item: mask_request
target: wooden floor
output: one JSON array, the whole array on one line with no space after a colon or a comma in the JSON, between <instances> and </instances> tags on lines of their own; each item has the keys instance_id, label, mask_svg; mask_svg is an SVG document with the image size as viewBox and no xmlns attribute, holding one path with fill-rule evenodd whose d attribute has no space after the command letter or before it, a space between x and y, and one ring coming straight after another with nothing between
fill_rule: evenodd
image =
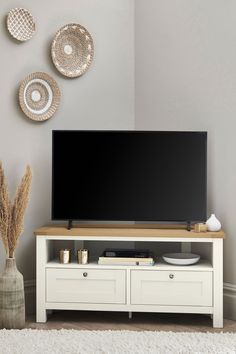
<instances>
[{"instance_id":1,"label":"wooden floor","mask_svg":"<svg viewBox=\"0 0 236 354\"><path fill-rule=\"evenodd\" d=\"M43 324L35 322L35 318L32 316L27 319L26 328L39 329L61 329L94 330L123 330L142 331L147 330L156 331L193 332L197 331L204 332L221 332L223 329L212 329L212 321L210 317L206 315L178 314L165 314L143 313L133 313L133 318L128 320L128 313L108 312L67 311L56 311L49 315L47 323ZM236 332L236 321L224 320L224 332Z\"/></svg>"}]
</instances>

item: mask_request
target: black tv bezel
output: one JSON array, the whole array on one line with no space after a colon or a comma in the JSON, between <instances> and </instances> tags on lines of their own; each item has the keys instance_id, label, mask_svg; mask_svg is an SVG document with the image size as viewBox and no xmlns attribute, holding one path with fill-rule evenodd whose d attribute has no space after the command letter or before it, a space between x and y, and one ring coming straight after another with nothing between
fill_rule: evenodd
<instances>
[{"instance_id":1,"label":"black tv bezel","mask_svg":"<svg viewBox=\"0 0 236 354\"><path fill-rule=\"evenodd\" d=\"M194 222L202 222L206 221L207 215L207 169L208 151L207 147L208 137L208 131L192 131L188 130L184 131L168 130L133 130L84 130L86 129L80 130L70 130L72 129L67 130L63 129L64 130L52 130L52 163L51 186L51 221L68 221L69 223L73 221L84 222L106 222L110 223L119 222L130 223L134 222L143 223L155 223L162 224L162 223L166 224L177 223L181 224L186 223L189 225ZM90 132L97 133L101 132L110 133L114 132L115 133L140 133L138 134L147 133L151 134L160 133L191 133L202 134L206 136L205 153L206 158L205 161L205 197L204 195L205 203L204 210L203 215L204 213L204 219L198 220L157 220L147 219L141 220L119 219L95 219L97 220L91 219L79 219L71 217L67 218L55 218L53 211L54 205L54 190L53 186L54 176L54 166L53 162L54 150L54 137L57 132Z\"/></svg>"}]
</instances>

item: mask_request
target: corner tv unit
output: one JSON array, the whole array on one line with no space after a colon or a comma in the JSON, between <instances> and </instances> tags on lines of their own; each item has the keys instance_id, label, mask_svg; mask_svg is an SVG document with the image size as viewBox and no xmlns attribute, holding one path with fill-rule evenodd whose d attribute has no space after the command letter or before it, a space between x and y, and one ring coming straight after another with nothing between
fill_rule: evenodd
<instances>
[{"instance_id":1,"label":"corner tv unit","mask_svg":"<svg viewBox=\"0 0 236 354\"><path fill-rule=\"evenodd\" d=\"M177 131L89 131L85 130L69 131L61 131L57 130L52 133L53 144L52 165L52 220L115 221L158 222L178 222L183 223L200 222L206 220L207 171L207 132Z\"/></svg>"},{"instance_id":2,"label":"corner tv unit","mask_svg":"<svg viewBox=\"0 0 236 354\"><path fill-rule=\"evenodd\" d=\"M37 249L37 311L36 322L47 322L47 312L57 310L98 311L107 311L128 312L131 319L133 312L206 314L213 318L213 328L223 328L223 240L225 236L224 232L188 232L184 227L163 229L149 227L139 228L139 224L124 228L116 228L107 224L102 227L95 227L88 224L67 230L62 225L55 225L45 226L35 230ZM133 241L138 249L144 242L157 253L161 246L162 252L176 247L176 243L181 244L182 252L186 252L188 246L189 251L201 255L200 261L196 264L188 266L166 264L159 256L156 264L151 266L137 265L98 265L98 258L101 254L101 250L107 247L107 241L114 246L118 243L124 247ZM76 250L78 246L87 248L95 257L89 257L89 264L78 264L74 258L68 265L59 263L57 250L61 242ZM206 326L210 323L206 320Z\"/></svg>"}]
</instances>

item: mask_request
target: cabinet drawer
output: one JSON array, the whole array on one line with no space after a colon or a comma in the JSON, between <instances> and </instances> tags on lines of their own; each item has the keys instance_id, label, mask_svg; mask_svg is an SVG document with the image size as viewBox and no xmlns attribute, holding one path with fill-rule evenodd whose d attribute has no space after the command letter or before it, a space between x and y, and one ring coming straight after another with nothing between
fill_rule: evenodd
<instances>
[{"instance_id":1,"label":"cabinet drawer","mask_svg":"<svg viewBox=\"0 0 236 354\"><path fill-rule=\"evenodd\" d=\"M212 272L172 271L135 271L131 271L131 304L139 304L168 305L197 306L212 306Z\"/></svg>"},{"instance_id":2,"label":"cabinet drawer","mask_svg":"<svg viewBox=\"0 0 236 354\"><path fill-rule=\"evenodd\" d=\"M54 269L46 269L46 302L65 302L96 303L103 304L108 303L125 304L126 300L126 274L124 270L109 270L87 269Z\"/></svg>"}]
</instances>

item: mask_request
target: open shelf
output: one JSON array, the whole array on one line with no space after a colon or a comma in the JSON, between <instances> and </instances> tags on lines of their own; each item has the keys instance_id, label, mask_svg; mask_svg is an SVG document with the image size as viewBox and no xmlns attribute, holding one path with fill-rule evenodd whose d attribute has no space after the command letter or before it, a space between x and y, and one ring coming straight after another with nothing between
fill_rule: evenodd
<instances>
[{"instance_id":1,"label":"open shelf","mask_svg":"<svg viewBox=\"0 0 236 354\"><path fill-rule=\"evenodd\" d=\"M153 266L143 266L137 265L133 266L121 265L99 265L96 260L92 261L85 265L79 264L74 260L68 264L62 264L56 259L46 262L46 268L57 268L72 269L70 268L77 269L93 268L106 269L131 269L154 270L168 270L172 271L176 270L181 271L213 271L212 265L209 261L202 259L197 264L186 266L178 266L165 263L162 259L158 260Z\"/></svg>"}]
</instances>

